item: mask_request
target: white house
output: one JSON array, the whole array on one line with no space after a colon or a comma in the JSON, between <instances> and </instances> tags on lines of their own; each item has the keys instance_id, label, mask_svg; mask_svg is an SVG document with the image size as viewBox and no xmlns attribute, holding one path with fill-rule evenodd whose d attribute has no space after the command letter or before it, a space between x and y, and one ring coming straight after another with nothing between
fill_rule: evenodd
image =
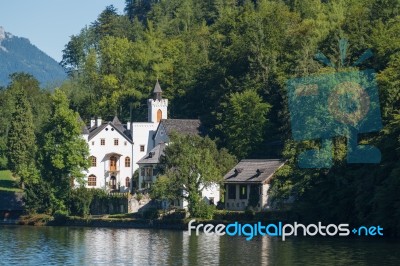
<instances>
[{"instance_id":1,"label":"white house","mask_svg":"<svg viewBox=\"0 0 400 266\"><path fill-rule=\"evenodd\" d=\"M129 129L129 124L125 126L121 124L118 118L114 117L113 121L104 123L100 117L96 120L92 119L90 127L84 135L89 145L90 157L89 156L90 166L87 173L87 187L92 188L103 188L107 190L115 191L128 192L130 188L132 173L134 166L132 159L133 157L133 145L131 133Z\"/></svg>"},{"instance_id":2,"label":"white house","mask_svg":"<svg viewBox=\"0 0 400 266\"><path fill-rule=\"evenodd\" d=\"M168 99L162 99L162 91L158 80L153 91L154 98L148 100L148 122L128 122L125 126L120 122L118 117L114 117L113 121L109 122L103 122L101 118L96 119L92 119L89 128L83 129L83 136L88 142L90 154L89 160L91 165L86 174L87 178L87 187L92 188L103 188L107 190L123 192L129 192L132 188L132 176L134 172L138 167L137 161L141 158L154 147L154 143L153 136L161 120L167 118Z\"/></svg>"},{"instance_id":3,"label":"white house","mask_svg":"<svg viewBox=\"0 0 400 266\"><path fill-rule=\"evenodd\" d=\"M188 119L168 119L168 99L162 99L162 91L159 82L157 81L153 91L154 99L148 99L147 103L148 109L148 122L130 122L124 125L119 121L118 117L114 117L113 121L107 122L103 122L101 118L96 119L92 119L89 127L83 129L83 136L89 145L91 166L86 173L87 181L86 186L90 188L101 188L111 191L128 192L132 190L132 177L134 172L139 168L139 180L134 189L142 189L149 188L157 178L157 166L166 146L169 142L169 135L173 132L184 134L200 134L200 121ZM215 186L203 191L203 198L209 202L216 204L219 200L219 187ZM185 208L185 203L181 201L178 205Z\"/></svg>"}]
</instances>

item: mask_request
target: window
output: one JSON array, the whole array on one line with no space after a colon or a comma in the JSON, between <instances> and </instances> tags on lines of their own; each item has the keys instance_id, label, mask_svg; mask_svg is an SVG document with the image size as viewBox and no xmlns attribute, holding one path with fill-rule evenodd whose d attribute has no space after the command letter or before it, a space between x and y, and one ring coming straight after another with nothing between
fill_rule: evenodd
<instances>
[{"instance_id":1,"label":"window","mask_svg":"<svg viewBox=\"0 0 400 266\"><path fill-rule=\"evenodd\" d=\"M128 189L130 186L130 178L128 177L126 177L125 181L125 185Z\"/></svg>"},{"instance_id":2,"label":"window","mask_svg":"<svg viewBox=\"0 0 400 266\"><path fill-rule=\"evenodd\" d=\"M117 158L115 156L111 156L110 159L110 171L116 171L117 169Z\"/></svg>"},{"instance_id":3,"label":"window","mask_svg":"<svg viewBox=\"0 0 400 266\"><path fill-rule=\"evenodd\" d=\"M144 176L145 174L145 168L141 168L141 176Z\"/></svg>"},{"instance_id":4,"label":"window","mask_svg":"<svg viewBox=\"0 0 400 266\"><path fill-rule=\"evenodd\" d=\"M101 139L100 142L101 140L101 145L104 146L105 144L105 139Z\"/></svg>"},{"instance_id":5,"label":"window","mask_svg":"<svg viewBox=\"0 0 400 266\"><path fill-rule=\"evenodd\" d=\"M145 145L140 145L140 152L144 152L145 150Z\"/></svg>"},{"instance_id":6,"label":"window","mask_svg":"<svg viewBox=\"0 0 400 266\"><path fill-rule=\"evenodd\" d=\"M236 185L229 185L228 188L228 199L236 199Z\"/></svg>"},{"instance_id":7,"label":"window","mask_svg":"<svg viewBox=\"0 0 400 266\"><path fill-rule=\"evenodd\" d=\"M88 178L88 186L96 186L96 176L92 175L91 174Z\"/></svg>"},{"instance_id":8,"label":"window","mask_svg":"<svg viewBox=\"0 0 400 266\"><path fill-rule=\"evenodd\" d=\"M130 167L131 166L131 162L130 157L126 157L125 160L125 167Z\"/></svg>"},{"instance_id":9,"label":"window","mask_svg":"<svg viewBox=\"0 0 400 266\"><path fill-rule=\"evenodd\" d=\"M96 167L97 165L97 160L95 156L90 156L90 161L91 167Z\"/></svg>"},{"instance_id":10,"label":"window","mask_svg":"<svg viewBox=\"0 0 400 266\"><path fill-rule=\"evenodd\" d=\"M95 144L94 140L93 142L92 140L92 146L96 145Z\"/></svg>"},{"instance_id":11,"label":"window","mask_svg":"<svg viewBox=\"0 0 400 266\"><path fill-rule=\"evenodd\" d=\"M119 140L118 139L114 139L114 146L118 146L119 142Z\"/></svg>"},{"instance_id":12,"label":"window","mask_svg":"<svg viewBox=\"0 0 400 266\"><path fill-rule=\"evenodd\" d=\"M162 118L162 111L159 109L157 112L157 122L160 122Z\"/></svg>"},{"instance_id":13,"label":"window","mask_svg":"<svg viewBox=\"0 0 400 266\"><path fill-rule=\"evenodd\" d=\"M148 177L152 177L153 175L153 168L151 167L146 167L145 170L145 176Z\"/></svg>"},{"instance_id":14,"label":"window","mask_svg":"<svg viewBox=\"0 0 400 266\"><path fill-rule=\"evenodd\" d=\"M124 145L127 146L127 141L124 141Z\"/></svg>"},{"instance_id":15,"label":"window","mask_svg":"<svg viewBox=\"0 0 400 266\"><path fill-rule=\"evenodd\" d=\"M247 185L240 185L239 198L242 199L247 199Z\"/></svg>"}]
</instances>

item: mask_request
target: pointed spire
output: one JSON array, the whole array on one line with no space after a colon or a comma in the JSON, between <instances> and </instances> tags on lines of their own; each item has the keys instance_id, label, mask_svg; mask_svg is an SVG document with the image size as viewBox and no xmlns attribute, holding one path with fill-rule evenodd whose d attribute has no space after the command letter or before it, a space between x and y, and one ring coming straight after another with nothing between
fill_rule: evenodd
<instances>
[{"instance_id":1,"label":"pointed spire","mask_svg":"<svg viewBox=\"0 0 400 266\"><path fill-rule=\"evenodd\" d=\"M154 100L161 100L162 98L162 92L161 87L159 83L158 79L157 77L157 81L153 91Z\"/></svg>"}]
</instances>

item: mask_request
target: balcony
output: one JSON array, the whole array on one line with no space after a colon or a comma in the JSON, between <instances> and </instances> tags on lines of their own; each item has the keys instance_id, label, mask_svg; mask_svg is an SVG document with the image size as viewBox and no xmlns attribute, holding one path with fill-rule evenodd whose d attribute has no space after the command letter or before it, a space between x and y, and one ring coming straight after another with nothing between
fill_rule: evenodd
<instances>
[{"instance_id":1,"label":"balcony","mask_svg":"<svg viewBox=\"0 0 400 266\"><path fill-rule=\"evenodd\" d=\"M152 176L144 176L143 178L145 182L152 182L153 180L152 181Z\"/></svg>"}]
</instances>

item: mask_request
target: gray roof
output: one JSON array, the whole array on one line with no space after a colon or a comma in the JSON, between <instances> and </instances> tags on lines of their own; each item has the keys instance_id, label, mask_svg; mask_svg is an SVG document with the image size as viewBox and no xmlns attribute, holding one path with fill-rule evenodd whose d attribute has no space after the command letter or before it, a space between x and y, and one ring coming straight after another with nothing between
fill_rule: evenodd
<instances>
[{"instance_id":1,"label":"gray roof","mask_svg":"<svg viewBox=\"0 0 400 266\"><path fill-rule=\"evenodd\" d=\"M161 143L155 147L147 154L136 163L139 164L156 164L160 162L160 159L163 154L164 156L164 152L166 145L165 143Z\"/></svg>"},{"instance_id":2,"label":"gray roof","mask_svg":"<svg viewBox=\"0 0 400 266\"><path fill-rule=\"evenodd\" d=\"M200 126L201 126L200 120L196 119L162 119L159 125L163 125L167 135L172 134L170 133L174 132L182 134L195 135L199 135L201 134L201 130Z\"/></svg>"},{"instance_id":3,"label":"gray roof","mask_svg":"<svg viewBox=\"0 0 400 266\"><path fill-rule=\"evenodd\" d=\"M273 175L280 167L284 165L285 160L281 159L243 159L232 169L224 176L224 183L264 183L265 181L269 182Z\"/></svg>"},{"instance_id":4,"label":"gray roof","mask_svg":"<svg viewBox=\"0 0 400 266\"><path fill-rule=\"evenodd\" d=\"M153 93L162 93L161 87L158 81L158 79L154 88Z\"/></svg>"},{"instance_id":5,"label":"gray roof","mask_svg":"<svg viewBox=\"0 0 400 266\"><path fill-rule=\"evenodd\" d=\"M119 120L117 116L115 116L112 122L108 122L104 123L99 126L94 126L89 129L89 140L93 138L94 137L106 127L109 125L113 127L115 129L124 137L129 141L132 142L132 136L130 130L126 129Z\"/></svg>"},{"instance_id":6,"label":"gray roof","mask_svg":"<svg viewBox=\"0 0 400 266\"><path fill-rule=\"evenodd\" d=\"M23 204L23 193L4 192L0 192L0 211L5 211L22 210L24 209Z\"/></svg>"}]
</instances>

